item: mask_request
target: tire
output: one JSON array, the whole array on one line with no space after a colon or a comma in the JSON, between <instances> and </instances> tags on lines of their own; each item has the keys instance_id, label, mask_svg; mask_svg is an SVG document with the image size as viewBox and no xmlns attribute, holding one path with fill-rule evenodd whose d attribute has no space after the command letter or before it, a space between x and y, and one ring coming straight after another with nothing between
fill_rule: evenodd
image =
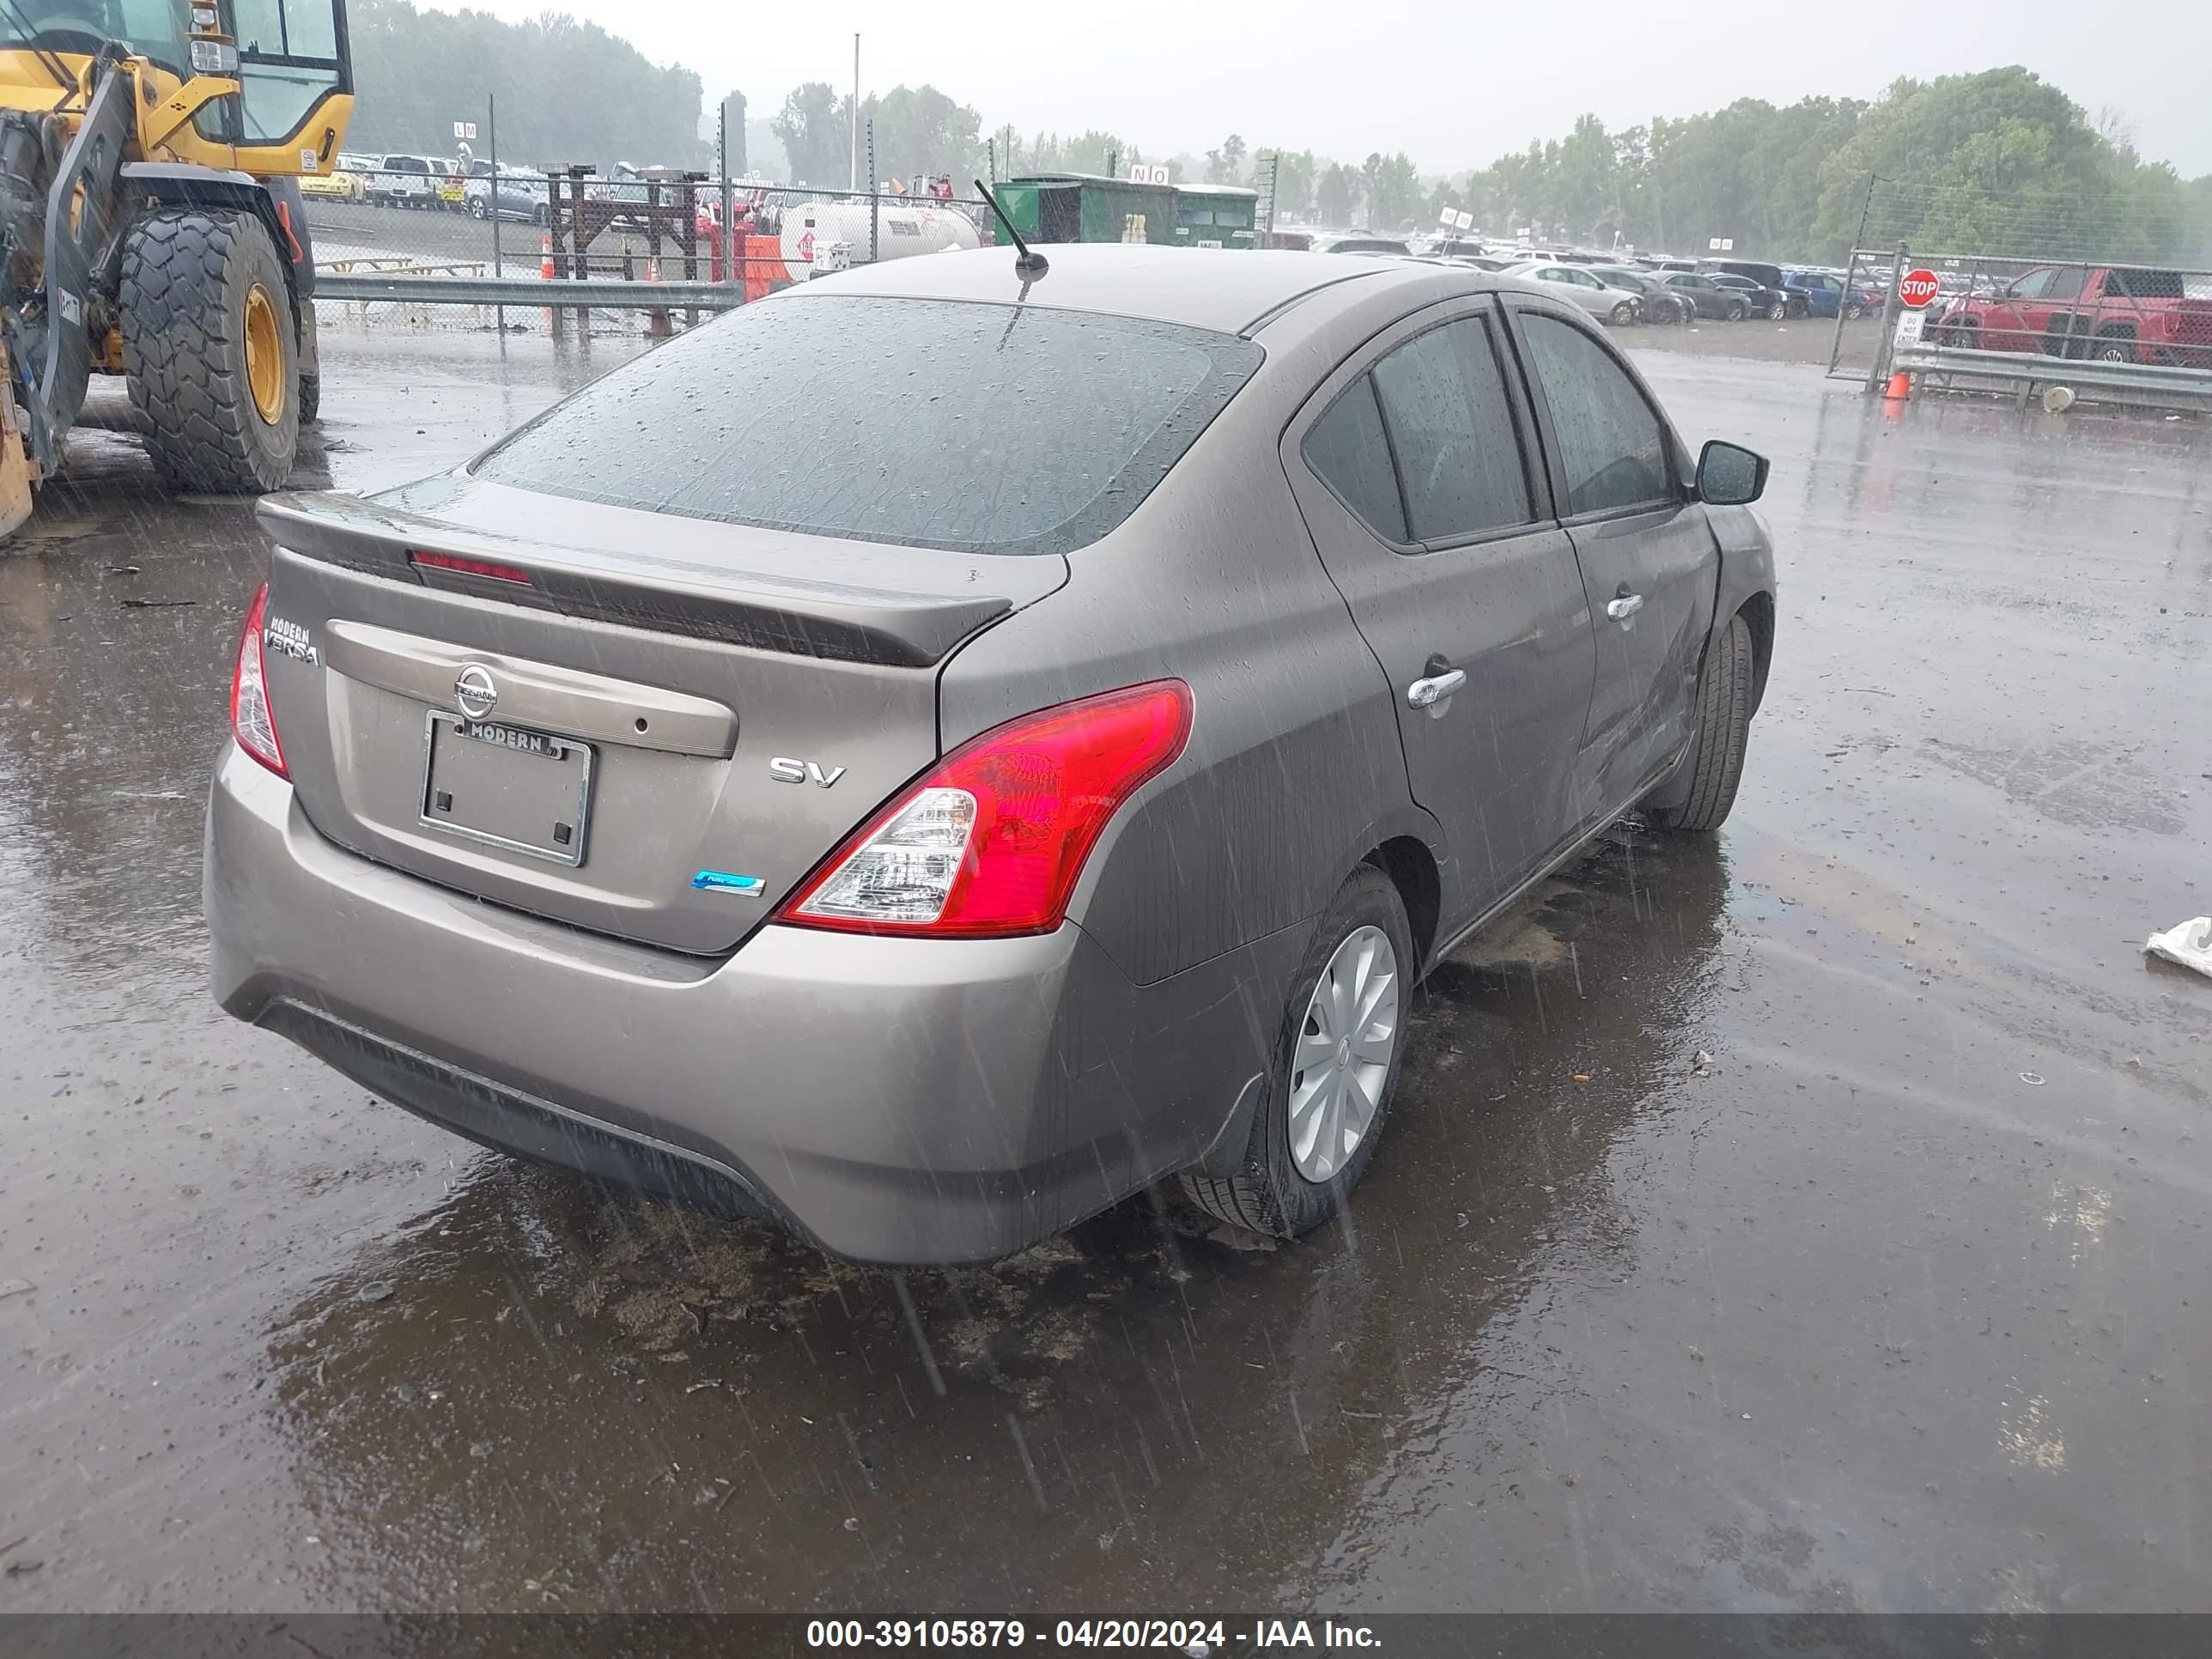
<instances>
[{"instance_id":1,"label":"tire","mask_svg":"<svg viewBox=\"0 0 2212 1659\"><path fill-rule=\"evenodd\" d=\"M1860 320L1866 315L1866 308L1862 302L1855 300L1849 302L1844 308L1844 315L1850 320Z\"/></svg>"},{"instance_id":2,"label":"tire","mask_svg":"<svg viewBox=\"0 0 2212 1659\"><path fill-rule=\"evenodd\" d=\"M1404 1054L1406 1022L1416 959L1404 906L1392 881L1372 865L1361 865L1340 888L1315 930L1311 946L1291 983L1270 1072L1238 1171L1229 1177L1186 1171L1178 1177L1182 1194L1200 1212L1233 1226L1284 1239L1304 1236L1335 1218L1366 1171L1385 1129ZM1326 1041L1314 1017L1331 1001L1321 987L1324 973L1337 967L1336 984L1353 983L1357 965L1339 959L1371 948L1377 936L1388 943L1393 975L1384 999L1395 998L1386 1043L1371 1038L1367 1053L1388 1046L1379 1083L1369 1070L1365 1086L1373 1090L1372 1112L1347 1155L1316 1179L1302 1171L1293 1147L1293 1102L1314 1072L1334 1069L1324 1058L1304 1073L1297 1069L1302 1046ZM1326 1120L1329 1109L1325 1080L1312 1098L1314 1113ZM1310 1137L1314 1155L1322 1152L1328 1139ZM1298 1127L1311 1126L1312 1116L1299 1116Z\"/></svg>"},{"instance_id":3,"label":"tire","mask_svg":"<svg viewBox=\"0 0 2212 1659\"><path fill-rule=\"evenodd\" d=\"M2096 361L2107 362L2134 363L2136 360L2136 341L2132 337L2117 335L2108 335L2098 337L2090 356Z\"/></svg>"},{"instance_id":4,"label":"tire","mask_svg":"<svg viewBox=\"0 0 2212 1659\"><path fill-rule=\"evenodd\" d=\"M471 198L468 204L468 211L471 217L481 222L488 217L485 202L481 198Z\"/></svg>"},{"instance_id":5,"label":"tire","mask_svg":"<svg viewBox=\"0 0 2212 1659\"><path fill-rule=\"evenodd\" d=\"M1626 326L1635 320L1635 308L1626 301L1615 304L1610 313L1609 321L1615 326Z\"/></svg>"},{"instance_id":6,"label":"tire","mask_svg":"<svg viewBox=\"0 0 2212 1659\"><path fill-rule=\"evenodd\" d=\"M1745 319L1748 313L1748 307L1744 301L1738 300L1729 302L1726 311L1726 319L1731 322L1739 322Z\"/></svg>"},{"instance_id":7,"label":"tire","mask_svg":"<svg viewBox=\"0 0 2212 1659\"><path fill-rule=\"evenodd\" d=\"M157 469L172 489L188 492L258 494L282 488L292 468L301 413L295 322L285 270L267 229L253 212L175 209L147 215L127 231L120 295L129 395ZM260 331L273 360L249 350L247 336ZM256 379L265 387L270 410L256 402Z\"/></svg>"},{"instance_id":8,"label":"tire","mask_svg":"<svg viewBox=\"0 0 2212 1659\"><path fill-rule=\"evenodd\" d=\"M297 395L299 423L302 426L314 423L319 420L321 383L320 374L303 373L298 377Z\"/></svg>"},{"instance_id":9,"label":"tire","mask_svg":"<svg viewBox=\"0 0 2212 1659\"><path fill-rule=\"evenodd\" d=\"M1768 305L1765 314L1769 320L1778 321L1785 320L1789 313L1788 301L1776 301Z\"/></svg>"},{"instance_id":10,"label":"tire","mask_svg":"<svg viewBox=\"0 0 2212 1659\"><path fill-rule=\"evenodd\" d=\"M1704 833L1717 829L1729 816L1737 793L1747 747L1748 724L1753 707L1754 659L1749 628L1742 616L1732 617L1709 651L1698 686L1698 730L1688 761L1689 789L1680 806L1648 810L1646 817L1657 827L1684 833Z\"/></svg>"}]
</instances>

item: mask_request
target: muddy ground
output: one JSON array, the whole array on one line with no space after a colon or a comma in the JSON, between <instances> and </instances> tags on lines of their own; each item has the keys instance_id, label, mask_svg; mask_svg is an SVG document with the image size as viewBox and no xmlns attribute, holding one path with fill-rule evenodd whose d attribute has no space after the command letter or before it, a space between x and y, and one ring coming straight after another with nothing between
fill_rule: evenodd
<instances>
[{"instance_id":1,"label":"muddy ground","mask_svg":"<svg viewBox=\"0 0 2212 1659\"><path fill-rule=\"evenodd\" d=\"M1141 1200L1000 1267L895 1276L835 1265L770 1231L615 1196L479 1151L369 1098L282 1042L221 1018L204 991L198 827L237 622L265 554L246 508L164 500L127 436L79 434L75 469L0 571L0 1609L1262 1608L2212 1609L2212 983L2144 961L2144 934L2212 908L2212 465L2194 422L2052 417L1929 398L1885 412L1801 366L1644 348L1640 356L1692 441L1725 434L1768 451L1782 582L1778 653L1736 814L1718 838L1674 842L1629 827L1428 984L1392 1133L1345 1229L1291 1248L1206 1231ZM301 481L372 488L454 459L599 367L536 344L438 334L332 343L324 423Z\"/></svg>"}]
</instances>

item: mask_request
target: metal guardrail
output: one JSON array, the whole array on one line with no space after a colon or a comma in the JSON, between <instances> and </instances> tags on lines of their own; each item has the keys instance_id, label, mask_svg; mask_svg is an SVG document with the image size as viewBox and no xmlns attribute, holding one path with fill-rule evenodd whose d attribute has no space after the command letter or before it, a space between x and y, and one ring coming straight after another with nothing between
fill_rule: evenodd
<instances>
[{"instance_id":1,"label":"metal guardrail","mask_svg":"<svg viewBox=\"0 0 2212 1659\"><path fill-rule=\"evenodd\" d=\"M585 309L720 309L733 307L744 302L743 286L699 282L576 281L537 277L500 277L318 272L313 292L317 301Z\"/></svg>"},{"instance_id":2,"label":"metal guardrail","mask_svg":"<svg viewBox=\"0 0 2212 1659\"><path fill-rule=\"evenodd\" d=\"M2155 406L2212 409L2212 371L2170 366L2058 358L2038 352L2010 352L1900 342L1894 348L1891 368L1917 374L1964 375L1978 380L1994 380L2018 386L2023 398L2039 387L2063 386L2078 393L2093 389L2100 400Z\"/></svg>"}]
</instances>

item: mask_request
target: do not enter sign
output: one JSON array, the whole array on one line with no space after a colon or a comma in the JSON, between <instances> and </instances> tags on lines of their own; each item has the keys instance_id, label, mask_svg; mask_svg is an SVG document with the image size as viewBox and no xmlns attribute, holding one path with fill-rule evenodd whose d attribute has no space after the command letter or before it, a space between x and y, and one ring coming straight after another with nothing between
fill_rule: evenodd
<instances>
[{"instance_id":1,"label":"do not enter sign","mask_svg":"<svg viewBox=\"0 0 2212 1659\"><path fill-rule=\"evenodd\" d=\"M1939 289L1938 279L1932 270L1919 267L1906 273L1899 283L1899 297L1904 307L1917 310L1925 307L1936 298Z\"/></svg>"}]
</instances>

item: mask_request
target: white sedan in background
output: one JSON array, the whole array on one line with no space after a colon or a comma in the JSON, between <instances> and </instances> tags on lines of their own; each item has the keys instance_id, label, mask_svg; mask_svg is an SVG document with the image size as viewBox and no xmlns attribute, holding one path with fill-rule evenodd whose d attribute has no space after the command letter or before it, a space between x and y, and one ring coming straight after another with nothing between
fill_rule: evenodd
<instances>
[{"instance_id":1,"label":"white sedan in background","mask_svg":"<svg viewBox=\"0 0 2212 1659\"><path fill-rule=\"evenodd\" d=\"M1507 268L1500 274L1539 284L1553 297L1567 299L1600 319L1617 326L1636 322L1643 307L1640 295L1609 285L1579 264L1530 261Z\"/></svg>"}]
</instances>

